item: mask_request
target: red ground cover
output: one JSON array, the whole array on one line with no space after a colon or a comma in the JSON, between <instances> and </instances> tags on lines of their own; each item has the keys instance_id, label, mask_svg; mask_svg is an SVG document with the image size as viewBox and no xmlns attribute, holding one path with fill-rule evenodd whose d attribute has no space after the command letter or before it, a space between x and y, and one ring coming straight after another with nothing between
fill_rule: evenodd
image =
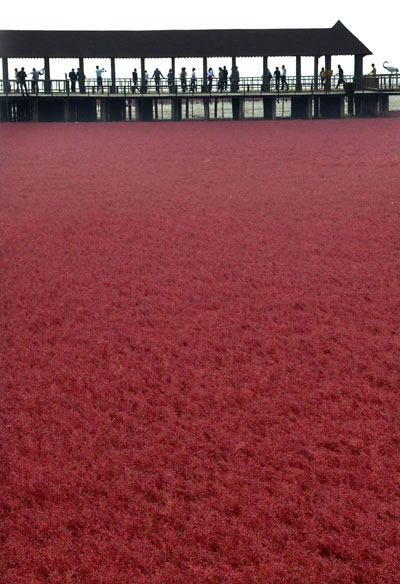
<instances>
[{"instance_id":1,"label":"red ground cover","mask_svg":"<svg viewBox=\"0 0 400 584\"><path fill-rule=\"evenodd\" d=\"M0 242L2 282L1 329L3 353L1 412L1 542L0 579L3 584L395 584L399 573L399 381L400 118L367 120L218 123L20 124L0 126L1 173Z\"/></svg>"}]
</instances>

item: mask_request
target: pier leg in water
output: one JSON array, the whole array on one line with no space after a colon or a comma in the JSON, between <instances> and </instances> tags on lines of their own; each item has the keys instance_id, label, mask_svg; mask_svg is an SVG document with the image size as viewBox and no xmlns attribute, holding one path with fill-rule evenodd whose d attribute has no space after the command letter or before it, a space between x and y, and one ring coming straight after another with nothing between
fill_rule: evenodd
<instances>
[{"instance_id":1,"label":"pier leg in water","mask_svg":"<svg viewBox=\"0 0 400 584\"><path fill-rule=\"evenodd\" d=\"M210 102L209 98L204 98L204 118L205 120L209 120L210 115L209 114L209 102Z\"/></svg>"},{"instance_id":2,"label":"pier leg in water","mask_svg":"<svg viewBox=\"0 0 400 584\"><path fill-rule=\"evenodd\" d=\"M264 97L263 100L263 115L264 119L268 119L272 120L276 118L276 102L275 97Z\"/></svg>"}]
</instances>

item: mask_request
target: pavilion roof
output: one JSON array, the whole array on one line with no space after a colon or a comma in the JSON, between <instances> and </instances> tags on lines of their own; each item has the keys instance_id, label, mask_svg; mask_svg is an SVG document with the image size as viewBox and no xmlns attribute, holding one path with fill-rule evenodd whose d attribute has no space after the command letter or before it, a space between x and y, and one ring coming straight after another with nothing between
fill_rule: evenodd
<instances>
[{"instance_id":1,"label":"pavilion roof","mask_svg":"<svg viewBox=\"0 0 400 584\"><path fill-rule=\"evenodd\" d=\"M183 30L123 31L62 31L12 30L0 31L0 56L12 58L71 58L75 57L98 58L132 58L143 57L152 58L175 57L214 57L301 56L344 55L367 55L373 53L349 31L339 20L333 27L313 29L281 29Z\"/></svg>"}]
</instances>

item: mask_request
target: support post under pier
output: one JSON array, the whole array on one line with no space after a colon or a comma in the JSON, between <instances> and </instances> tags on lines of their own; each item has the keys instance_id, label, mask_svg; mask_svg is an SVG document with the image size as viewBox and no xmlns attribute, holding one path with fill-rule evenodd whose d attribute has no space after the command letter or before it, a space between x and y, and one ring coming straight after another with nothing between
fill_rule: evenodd
<instances>
[{"instance_id":1,"label":"support post under pier","mask_svg":"<svg viewBox=\"0 0 400 584\"><path fill-rule=\"evenodd\" d=\"M356 116L375 117L378 115L379 109L379 100L380 96L376 94L363 94L359 95L355 95L355 108Z\"/></svg>"},{"instance_id":2,"label":"support post under pier","mask_svg":"<svg viewBox=\"0 0 400 584\"><path fill-rule=\"evenodd\" d=\"M138 121L153 121L153 100L146 98L138 98L136 101L136 117Z\"/></svg>"},{"instance_id":3,"label":"support post under pier","mask_svg":"<svg viewBox=\"0 0 400 584\"><path fill-rule=\"evenodd\" d=\"M272 120L276 118L276 102L275 97L263 97L263 118L266 119Z\"/></svg>"},{"instance_id":4,"label":"support post under pier","mask_svg":"<svg viewBox=\"0 0 400 584\"><path fill-rule=\"evenodd\" d=\"M344 118L344 96L340 95L321 95L319 98L319 109L321 118Z\"/></svg>"},{"instance_id":5,"label":"support post under pier","mask_svg":"<svg viewBox=\"0 0 400 584\"><path fill-rule=\"evenodd\" d=\"M204 118L205 120L209 120L210 116L209 108L210 104L210 99L208 98L204 98L203 102L204 106Z\"/></svg>"},{"instance_id":6,"label":"support post under pier","mask_svg":"<svg viewBox=\"0 0 400 584\"><path fill-rule=\"evenodd\" d=\"M295 119L311 119L312 115L312 101L311 97L307 96L308 97L293 97L291 101L291 117Z\"/></svg>"},{"instance_id":7,"label":"support post under pier","mask_svg":"<svg viewBox=\"0 0 400 584\"><path fill-rule=\"evenodd\" d=\"M232 116L234 120L243 120L244 118L244 101L245 100L240 97L236 97L232 98Z\"/></svg>"},{"instance_id":8,"label":"support post under pier","mask_svg":"<svg viewBox=\"0 0 400 584\"><path fill-rule=\"evenodd\" d=\"M171 99L171 116L172 120L177 121L182 119L182 99L179 97L175 97Z\"/></svg>"}]
</instances>

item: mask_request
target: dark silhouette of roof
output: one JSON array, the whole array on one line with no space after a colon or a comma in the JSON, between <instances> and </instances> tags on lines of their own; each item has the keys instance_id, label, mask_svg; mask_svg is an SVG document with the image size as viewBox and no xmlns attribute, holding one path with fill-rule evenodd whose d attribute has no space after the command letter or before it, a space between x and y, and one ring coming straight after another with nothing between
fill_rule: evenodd
<instances>
[{"instance_id":1,"label":"dark silhouette of roof","mask_svg":"<svg viewBox=\"0 0 400 584\"><path fill-rule=\"evenodd\" d=\"M294 56L351 55L367 55L373 53L353 35L339 20L332 28L318 29L273 29L197 30L124 31L0 31L0 56L12 58L28 58L47 57L58 58L85 57L89 58L186 57L217 57Z\"/></svg>"}]
</instances>

